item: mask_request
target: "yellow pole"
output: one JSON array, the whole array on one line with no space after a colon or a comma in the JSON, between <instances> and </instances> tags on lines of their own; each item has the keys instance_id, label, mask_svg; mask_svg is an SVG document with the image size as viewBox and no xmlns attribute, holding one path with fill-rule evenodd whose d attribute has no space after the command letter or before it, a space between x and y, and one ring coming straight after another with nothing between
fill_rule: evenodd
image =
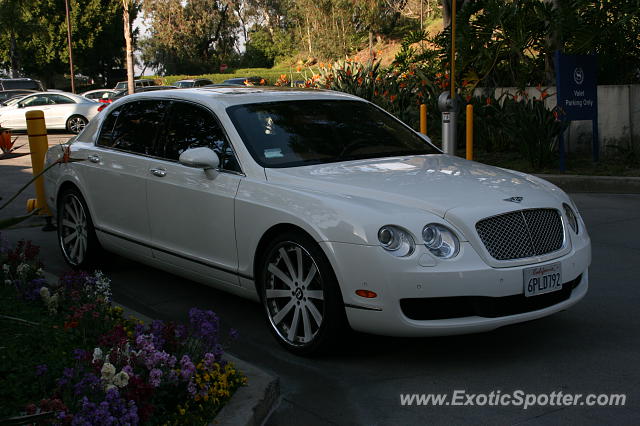
<instances>
[{"instance_id":1,"label":"yellow pole","mask_svg":"<svg viewBox=\"0 0 640 426\"><path fill-rule=\"evenodd\" d=\"M451 100L455 99L456 92L455 91L455 52L456 30L456 6L457 0L451 0L452 8L451 24L452 42L451 44L452 48L451 53L451 74L450 78L451 82Z\"/></svg>"},{"instance_id":2,"label":"yellow pole","mask_svg":"<svg viewBox=\"0 0 640 426\"><path fill-rule=\"evenodd\" d=\"M421 104L420 107L420 132L425 135L427 134L427 108L426 104Z\"/></svg>"},{"instance_id":3,"label":"yellow pole","mask_svg":"<svg viewBox=\"0 0 640 426\"><path fill-rule=\"evenodd\" d=\"M39 110L26 111L27 130L31 154L32 168L34 176L42 172L44 168L44 161L46 153L48 149L48 141L46 128L43 111ZM27 211L31 211L36 208L41 209L40 215L52 216L47 206L45 197L43 176L41 176L35 181L36 199L27 200Z\"/></svg>"},{"instance_id":4,"label":"yellow pole","mask_svg":"<svg viewBox=\"0 0 640 426\"><path fill-rule=\"evenodd\" d=\"M473 105L468 104L466 108L466 160L473 160Z\"/></svg>"}]
</instances>

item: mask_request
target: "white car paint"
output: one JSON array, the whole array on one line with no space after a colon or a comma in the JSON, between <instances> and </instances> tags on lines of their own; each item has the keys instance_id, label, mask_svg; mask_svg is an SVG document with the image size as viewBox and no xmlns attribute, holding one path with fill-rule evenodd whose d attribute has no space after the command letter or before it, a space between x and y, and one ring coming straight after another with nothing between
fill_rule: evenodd
<instances>
[{"instance_id":1,"label":"white car paint","mask_svg":"<svg viewBox=\"0 0 640 426\"><path fill-rule=\"evenodd\" d=\"M46 126L50 129L66 129L67 121L70 117L78 115L90 120L97 115L100 104L96 102L80 96L71 93L59 92L41 92L28 95L22 98L19 102L0 108L0 124L5 127L17 130L26 130L26 122L25 113L31 110L42 110L44 113ZM28 105L30 101L37 99L44 99L50 97L64 97L69 103L56 104L52 103L33 105Z\"/></svg>"},{"instance_id":2,"label":"white car paint","mask_svg":"<svg viewBox=\"0 0 640 426\"><path fill-rule=\"evenodd\" d=\"M420 336L478 332L542 317L572 306L586 294L591 253L589 236L573 202L561 189L536 177L441 154L371 159L279 169L263 168L253 159L226 112L228 106L258 102L306 99L360 99L350 95L325 91L219 88L174 90L136 94L113 103L70 144L73 158L99 157L97 164L90 161L65 164L45 175L47 200L54 212L59 188L71 181L85 197L95 225L105 231L97 233L103 247L154 266L257 301L254 271L258 244L267 231L278 224L293 224L308 233L324 251L338 279L348 321L352 328L374 334ZM104 117L121 104L139 99L181 99L207 106L217 115L234 149L243 174L220 173L211 179L201 170L159 160L105 149L94 144ZM501 297L523 295L523 268L561 262L564 282L576 280L574 289L566 300L540 309L492 318L477 316L432 320L411 320L400 309L400 299L468 296ZM490 257L475 229L475 222L497 214L533 208L553 208L561 213L565 236L563 248L547 255L500 262ZM421 242L422 228L429 223L440 223L452 229L460 238L460 253L452 259L437 259ZM382 225L398 225L410 232L417 243L415 252L404 258L393 257L379 245L377 234ZM570 205L577 214L580 230L576 235L569 227L562 203ZM358 289L374 290L379 297L365 299L354 292ZM61 157L61 148L53 147L46 156L49 163ZM163 168L167 174L161 180L150 175L149 170ZM513 196L523 197L521 204L504 201ZM173 256L176 249L182 256Z\"/></svg>"}]
</instances>

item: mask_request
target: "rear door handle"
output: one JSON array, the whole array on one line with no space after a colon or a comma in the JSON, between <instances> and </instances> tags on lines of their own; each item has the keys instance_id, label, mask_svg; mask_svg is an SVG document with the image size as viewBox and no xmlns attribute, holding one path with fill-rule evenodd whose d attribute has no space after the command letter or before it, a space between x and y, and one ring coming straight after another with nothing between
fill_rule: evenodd
<instances>
[{"instance_id":1,"label":"rear door handle","mask_svg":"<svg viewBox=\"0 0 640 426\"><path fill-rule=\"evenodd\" d=\"M162 177L166 176L166 170L158 168L153 168L155 169L150 169L150 172L154 175L158 177Z\"/></svg>"},{"instance_id":2,"label":"rear door handle","mask_svg":"<svg viewBox=\"0 0 640 426\"><path fill-rule=\"evenodd\" d=\"M100 161L100 157L96 155L90 155L87 157L90 162L95 163L99 163Z\"/></svg>"}]
</instances>

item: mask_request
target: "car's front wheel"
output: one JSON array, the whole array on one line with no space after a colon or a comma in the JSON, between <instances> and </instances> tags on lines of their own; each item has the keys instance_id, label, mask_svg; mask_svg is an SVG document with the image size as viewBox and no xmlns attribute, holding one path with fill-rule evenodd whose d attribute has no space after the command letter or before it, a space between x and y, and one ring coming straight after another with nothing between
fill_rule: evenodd
<instances>
[{"instance_id":1,"label":"car's front wheel","mask_svg":"<svg viewBox=\"0 0 640 426\"><path fill-rule=\"evenodd\" d=\"M95 231L86 203L78 190L74 188L68 188L61 193L58 199L57 212L57 223L58 241L65 261L71 266L75 268L83 268L91 265L100 247L96 236Z\"/></svg>"},{"instance_id":2,"label":"car's front wheel","mask_svg":"<svg viewBox=\"0 0 640 426\"><path fill-rule=\"evenodd\" d=\"M325 255L315 241L302 233L292 232L281 235L269 244L262 259L259 280L259 287L262 303L272 332L278 341L289 350L297 354L306 355L329 349L339 337L345 324L343 302L335 275Z\"/></svg>"},{"instance_id":3,"label":"car's front wheel","mask_svg":"<svg viewBox=\"0 0 640 426\"><path fill-rule=\"evenodd\" d=\"M67 131L76 134L80 133L86 126L88 122L86 118L80 115L75 115L68 118L66 123L66 127Z\"/></svg>"}]
</instances>

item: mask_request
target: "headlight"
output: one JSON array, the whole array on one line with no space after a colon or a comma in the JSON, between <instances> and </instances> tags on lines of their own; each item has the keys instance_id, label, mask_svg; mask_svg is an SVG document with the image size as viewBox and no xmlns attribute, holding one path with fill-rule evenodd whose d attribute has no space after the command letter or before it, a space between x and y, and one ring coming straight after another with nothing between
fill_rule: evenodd
<instances>
[{"instance_id":1,"label":"headlight","mask_svg":"<svg viewBox=\"0 0 640 426\"><path fill-rule=\"evenodd\" d=\"M460 246L459 241L454 232L442 225L433 223L426 225L423 229L422 234L425 245L430 251L431 253L440 258L447 259L454 257L458 254Z\"/></svg>"},{"instance_id":2,"label":"headlight","mask_svg":"<svg viewBox=\"0 0 640 426\"><path fill-rule=\"evenodd\" d=\"M563 207L567 216L569 224L575 233L577 234L579 229L578 228L578 222L577 217L573 210L568 204L564 203L563 202Z\"/></svg>"},{"instance_id":3,"label":"headlight","mask_svg":"<svg viewBox=\"0 0 640 426\"><path fill-rule=\"evenodd\" d=\"M382 227L381 227L378 233L378 238L382 247L391 254L398 257L403 257L411 255L415 248L415 243L413 237L406 231L398 227L391 225L387 225Z\"/></svg>"}]
</instances>

